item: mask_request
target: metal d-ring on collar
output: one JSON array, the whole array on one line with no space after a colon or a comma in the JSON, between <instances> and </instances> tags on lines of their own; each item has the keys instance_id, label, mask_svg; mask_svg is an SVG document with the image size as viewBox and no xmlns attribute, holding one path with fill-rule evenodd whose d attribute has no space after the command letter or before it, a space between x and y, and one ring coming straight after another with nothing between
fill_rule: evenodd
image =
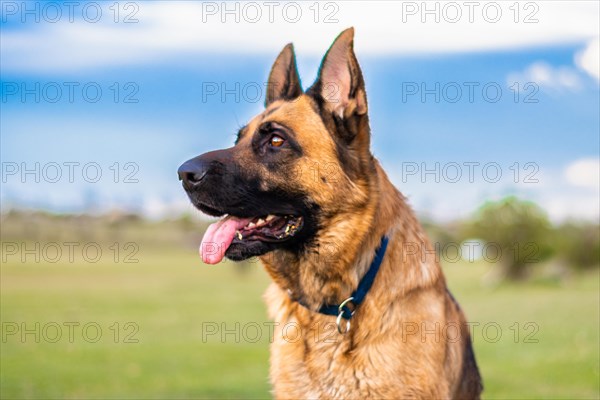
<instances>
[{"instance_id":1,"label":"metal d-ring on collar","mask_svg":"<svg viewBox=\"0 0 600 400\"><path fill-rule=\"evenodd\" d=\"M343 317L346 312L346 305L354 300L354 297L350 297L345 300L339 305L338 310L339 313L336 319L336 323L338 332L343 335L347 333L350 329L350 319L354 314L355 310L350 312L349 316L346 320L346 329L342 332L341 325L341 321Z\"/></svg>"},{"instance_id":2,"label":"metal d-ring on collar","mask_svg":"<svg viewBox=\"0 0 600 400\"><path fill-rule=\"evenodd\" d=\"M338 305L323 305L317 312L327 315L337 316L336 321L337 329L340 334L346 334L350 329L350 320L353 316L357 308L363 301L371 287L383 260L386 250L388 242L387 236L382 237L380 245L376 252L375 256L368 270L359 283L357 289L353 292L351 296L343 301ZM346 329L342 331L342 318L346 319ZM300 299L295 299L303 306L310 308ZM349 303L353 304L353 310L348 307Z\"/></svg>"}]
</instances>

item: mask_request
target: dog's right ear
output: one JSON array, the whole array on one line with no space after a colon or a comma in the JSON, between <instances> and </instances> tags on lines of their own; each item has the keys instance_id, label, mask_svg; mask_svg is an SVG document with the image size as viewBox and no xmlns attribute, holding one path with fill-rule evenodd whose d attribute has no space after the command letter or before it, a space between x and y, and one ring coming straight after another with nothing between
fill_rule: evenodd
<instances>
[{"instance_id":1,"label":"dog's right ear","mask_svg":"<svg viewBox=\"0 0 600 400\"><path fill-rule=\"evenodd\" d=\"M297 67L293 44L289 43L284 48L278 56L273 65L268 79L265 103L265 107L277 100L293 100L302 94L302 89Z\"/></svg>"}]
</instances>

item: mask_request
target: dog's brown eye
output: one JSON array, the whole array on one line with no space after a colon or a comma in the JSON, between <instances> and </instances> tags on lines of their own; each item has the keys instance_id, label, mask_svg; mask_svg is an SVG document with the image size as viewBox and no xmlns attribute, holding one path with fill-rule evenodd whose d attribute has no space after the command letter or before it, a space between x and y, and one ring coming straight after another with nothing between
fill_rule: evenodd
<instances>
[{"instance_id":1,"label":"dog's brown eye","mask_svg":"<svg viewBox=\"0 0 600 400\"><path fill-rule=\"evenodd\" d=\"M275 135L273 135L270 140L269 142L270 146L275 147L279 147L283 145L285 141L284 139L279 136Z\"/></svg>"}]
</instances>

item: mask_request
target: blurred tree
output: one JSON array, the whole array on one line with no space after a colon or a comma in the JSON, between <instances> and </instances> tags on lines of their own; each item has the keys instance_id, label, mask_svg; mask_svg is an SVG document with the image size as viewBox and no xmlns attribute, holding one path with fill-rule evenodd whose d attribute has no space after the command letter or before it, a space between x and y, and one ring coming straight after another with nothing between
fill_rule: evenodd
<instances>
[{"instance_id":1,"label":"blurred tree","mask_svg":"<svg viewBox=\"0 0 600 400\"><path fill-rule=\"evenodd\" d=\"M596 224L584 223L567 222L556 229L555 241L557 250L559 251L560 255L569 266L578 269L583 269L596 267L600 267L600 226Z\"/></svg>"},{"instance_id":2,"label":"blurred tree","mask_svg":"<svg viewBox=\"0 0 600 400\"><path fill-rule=\"evenodd\" d=\"M496 202L486 202L475 214L473 219L465 225L468 237L476 237L483 240L500 251L496 259L503 270L505 278L514 280L521 279L527 276L527 270L530 265L544 261L552 255L551 239L552 235L552 227L544 211L534 203L511 196Z\"/></svg>"}]
</instances>

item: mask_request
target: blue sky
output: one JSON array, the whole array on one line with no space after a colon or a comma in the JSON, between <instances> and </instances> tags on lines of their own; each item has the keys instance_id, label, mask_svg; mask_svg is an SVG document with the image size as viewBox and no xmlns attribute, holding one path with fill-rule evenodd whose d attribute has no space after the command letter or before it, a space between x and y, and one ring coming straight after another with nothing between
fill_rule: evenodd
<instances>
[{"instance_id":1,"label":"blue sky","mask_svg":"<svg viewBox=\"0 0 600 400\"><path fill-rule=\"evenodd\" d=\"M501 5L503 18L492 24L489 15L473 14L473 21L449 22L454 14L444 14L446 3L438 3L439 22L432 16L420 15L419 2L388 3L340 2L320 10L319 19L332 12L338 23L317 23L308 3L295 3L305 18L292 24L289 16L274 13L273 20L251 23L242 11L248 3L229 3L241 21L218 10L220 3L180 2L139 2L121 3L117 24L110 2L102 3L102 18L91 24L77 8L71 23L63 3L52 3L64 13L59 20L39 2L40 22L20 8L20 2L2 2L1 139L3 211L17 205L70 212L119 208L143 212L151 216L167 216L191 210L174 173L181 162L204 151L232 145L236 129L261 109L263 99L255 90L263 85L276 54L289 41L295 42L301 77L306 88L314 79L320 58L337 33L348 26L356 26L355 48L366 80L373 135L373 151L417 211L445 221L467 215L483 201L513 193L539 202L555 221L570 218L598 219L599 199L600 106L598 76L598 18L598 5L594 2L536 2L536 10L520 2L520 20L533 12L538 23L514 23L515 15L506 2ZM139 21L126 25L121 21L128 12ZM221 97L222 86L235 92ZM22 175L22 168L35 169L40 171ZM254 3L266 13L265 3ZM422 88L431 91L422 98ZM214 95L207 90L219 88Z\"/></svg>"}]
</instances>

